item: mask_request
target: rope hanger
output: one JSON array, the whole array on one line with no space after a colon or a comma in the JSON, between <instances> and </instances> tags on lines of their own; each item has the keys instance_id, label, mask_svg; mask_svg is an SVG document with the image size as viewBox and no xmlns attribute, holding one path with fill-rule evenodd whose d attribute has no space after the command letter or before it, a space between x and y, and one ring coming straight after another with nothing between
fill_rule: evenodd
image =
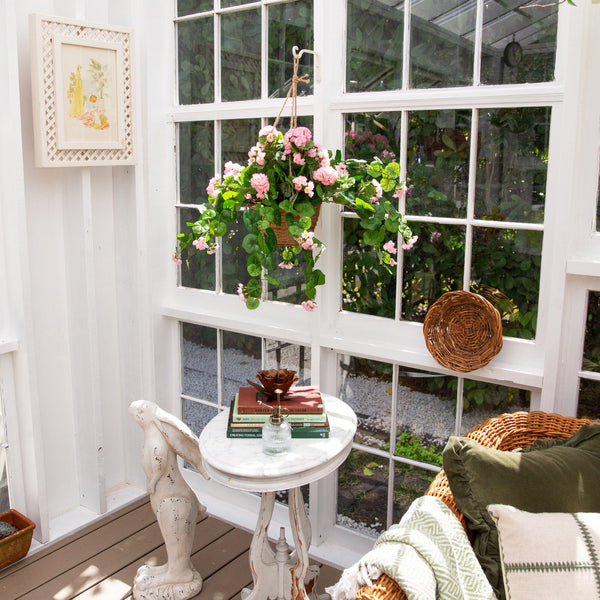
<instances>
[{"instance_id":1,"label":"rope hanger","mask_svg":"<svg viewBox=\"0 0 600 600\"><path fill-rule=\"evenodd\" d=\"M297 45L292 48L293 62L293 71L292 82L280 111L274 123L276 128L287 102L290 97L292 98L290 122L290 128L293 129L297 127L297 87L299 82L309 83L310 81L308 74L298 76L299 61L304 53L316 54L313 50L305 49L299 50Z\"/></svg>"}]
</instances>

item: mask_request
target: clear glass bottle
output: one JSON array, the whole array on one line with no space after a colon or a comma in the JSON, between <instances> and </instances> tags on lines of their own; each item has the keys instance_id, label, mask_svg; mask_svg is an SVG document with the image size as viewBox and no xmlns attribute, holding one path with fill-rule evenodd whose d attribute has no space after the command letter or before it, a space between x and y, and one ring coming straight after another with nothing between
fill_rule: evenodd
<instances>
[{"instance_id":1,"label":"clear glass bottle","mask_svg":"<svg viewBox=\"0 0 600 600\"><path fill-rule=\"evenodd\" d=\"M277 406L271 407L272 413L269 418L264 424L262 430L262 442L263 452L270 455L276 455L284 453L290 450L291 446L291 425L285 420L280 403L281 390L276 390L277 398Z\"/></svg>"}]
</instances>

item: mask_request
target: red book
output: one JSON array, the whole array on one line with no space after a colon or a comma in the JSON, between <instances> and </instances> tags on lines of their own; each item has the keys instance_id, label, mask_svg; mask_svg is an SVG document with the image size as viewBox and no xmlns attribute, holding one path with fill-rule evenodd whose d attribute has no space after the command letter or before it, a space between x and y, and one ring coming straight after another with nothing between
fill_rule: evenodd
<instances>
[{"instance_id":1,"label":"red book","mask_svg":"<svg viewBox=\"0 0 600 600\"><path fill-rule=\"evenodd\" d=\"M281 406L287 409L290 414L321 414L323 411L323 404L319 387L305 386L297 386L290 389L281 402ZM266 397L254 388L250 387L240 387L238 396L237 414L269 414L271 409L262 405L257 402L257 398L273 407L276 402L275 400L267 401Z\"/></svg>"}]
</instances>

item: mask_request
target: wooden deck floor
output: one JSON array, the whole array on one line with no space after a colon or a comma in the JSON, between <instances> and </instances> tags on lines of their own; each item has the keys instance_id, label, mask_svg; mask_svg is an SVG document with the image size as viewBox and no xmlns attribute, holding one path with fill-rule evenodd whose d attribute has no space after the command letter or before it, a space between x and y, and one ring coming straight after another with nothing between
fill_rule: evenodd
<instances>
[{"instance_id":1,"label":"wooden deck floor","mask_svg":"<svg viewBox=\"0 0 600 600\"><path fill-rule=\"evenodd\" d=\"M65 539L42 549L0 572L0 600L131 600L131 584L138 568L143 564L161 564L167 561L162 538L147 498L132 504ZM241 600L240 591L251 584L248 551L252 535L211 517L205 517L198 522L192 560L204 581L202 590L194 600ZM337 580L341 572L323 565L318 579L318 593Z\"/></svg>"}]
</instances>

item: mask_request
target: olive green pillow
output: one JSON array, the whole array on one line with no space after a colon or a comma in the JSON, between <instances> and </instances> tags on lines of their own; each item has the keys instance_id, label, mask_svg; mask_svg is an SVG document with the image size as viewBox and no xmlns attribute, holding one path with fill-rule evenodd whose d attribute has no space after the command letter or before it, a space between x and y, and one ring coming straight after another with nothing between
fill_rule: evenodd
<instances>
[{"instance_id":1,"label":"olive green pillow","mask_svg":"<svg viewBox=\"0 0 600 600\"><path fill-rule=\"evenodd\" d=\"M451 437L443 453L443 464L456 504L465 517L472 536L474 550L491 584L499 598L504 598L497 530L494 522L486 507L491 504L505 504L530 512L600 512L600 425L586 425L565 442L540 449L507 452L487 448L468 438Z\"/></svg>"}]
</instances>

